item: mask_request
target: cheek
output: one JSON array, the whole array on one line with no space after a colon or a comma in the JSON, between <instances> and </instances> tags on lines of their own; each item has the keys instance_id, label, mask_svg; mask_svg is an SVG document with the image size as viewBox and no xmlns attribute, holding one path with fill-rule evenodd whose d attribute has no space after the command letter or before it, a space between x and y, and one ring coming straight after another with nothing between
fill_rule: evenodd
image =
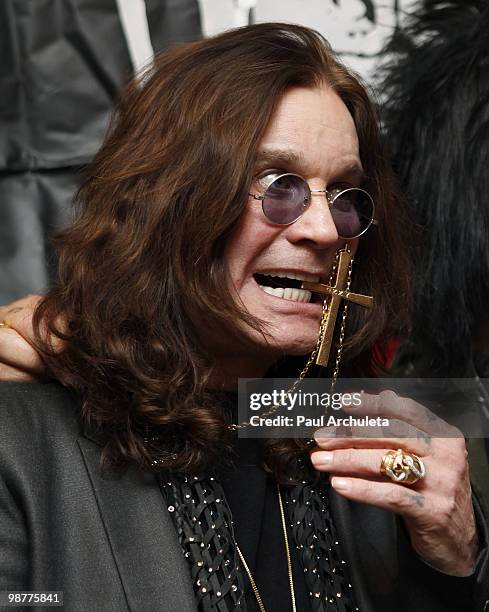
<instances>
[{"instance_id":1,"label":"cheek","mask_svg":"<svg viewBox=\"0 0 489 612\"><path fill-rule=\"evenodd\" d=\"M270 247L277 236L278 231L276 227L268 225L261 211L248 207L237 227L228 239L224 252L225 265L232 283L238 290L254 270L259 259Z\"/></svg>"}]
</instances>

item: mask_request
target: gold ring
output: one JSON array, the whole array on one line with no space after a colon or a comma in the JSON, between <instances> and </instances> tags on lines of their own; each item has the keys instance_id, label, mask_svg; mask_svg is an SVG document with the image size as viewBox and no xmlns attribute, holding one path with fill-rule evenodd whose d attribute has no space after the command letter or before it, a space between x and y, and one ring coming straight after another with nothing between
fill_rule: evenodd
<instances>
[{"instance_id":1,"label":"gold ring","mask_svg":"<svg viewBox=\"0 0 489 612\"><path fill-rule=\"evenodd\" d=\"M381 474L385 474L393 481L400 484L412 485L425 476L426 472L424 464L420 458L413 453L403 452L401 448L396 451L392 450L388 452L382 457L380 471Z\"/></svg>"},{"instance_id":2,"label":"gold ring","mask_svg":"<svg viewBox=\"0 0 489 612\"><path fill-rule=\"evenodd\" d=\"M11 328L11 327L7 322L3 321L1 321L0 324L0 328Z\"/></svg>"}]
</instances>

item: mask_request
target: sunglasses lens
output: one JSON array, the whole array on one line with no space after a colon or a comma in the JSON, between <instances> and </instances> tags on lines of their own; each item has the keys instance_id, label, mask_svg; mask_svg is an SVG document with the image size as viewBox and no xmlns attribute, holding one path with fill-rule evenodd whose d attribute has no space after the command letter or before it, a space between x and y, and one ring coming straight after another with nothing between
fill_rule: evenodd
<instances>
[{"instance_id":1,"label":"sunglasses lens","mask_svg":"<svg viewBox=\"0 0 489 612\"><path fill-rule=\"evenodd\" d=\"M372 222L374 211L374 206L373 201L370 195L362 189L354 188L350 188L339 192L333 199L331 210L332 217L340 237L349 239L357 237L365 232Z\"/></svg>"},{"instance_id":2,"label":"sunglasses lens","mask_svg":"<svg viewBox=\"0 0 489 612\"><path fill-rule=\"evenodd\" d=\"M271 183L264 195L264 199L262 203L263 212L272 223L284 225L290 224L297 220L309 206L310 194L308 186L305 180L298 176L287 174L278 178Z\"/></svg>"}]
</instances>

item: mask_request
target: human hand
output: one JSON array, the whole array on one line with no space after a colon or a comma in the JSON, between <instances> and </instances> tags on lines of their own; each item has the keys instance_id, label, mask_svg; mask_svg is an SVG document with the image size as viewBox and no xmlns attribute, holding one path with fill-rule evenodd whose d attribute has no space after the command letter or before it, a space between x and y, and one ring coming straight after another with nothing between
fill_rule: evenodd
<instances>
[{"instance_id":1,"label":"human hand","mask_svg":"<svg viewBox=\"0 0 489 612\"><path fill-rule=\"evenodd\" d=\"M41 379L45 373L45 367L39 355L32 346L34 335L32 324L32 315L41 297L37 295L28 295L14 302L0 307L0 321L6 323L9 327L0 327L0 381L13 381L32 382Z\"/></svg>"},{"instance_id":2,"label":"human hand","mask_svg":"<svg viewBox=\"0 0 489 612\"><path fill-rule=\"evenodd\" d=\"M360 427L352 428L352 437L334 437L334 428L324 428L316 432L315 437L318 448L311 452L312 465L318 470L331 473L331 484L338 493L353 501L370 504L401 515L408 530L412 546L420 557L439 570L455 576L466 576L472 574L479 547L472 501L466 448L462 433L413 400L397 396L394 392L385 391L377 395L362 394L361 406L344 407L344 411L355 416L385 417L389 419L390 427L370 428L368 438ZM423 460L427 475L411 486L396 483L380 472L382 458L388 451L398 449L413 453Z\"/></svg>"}]
</instances>

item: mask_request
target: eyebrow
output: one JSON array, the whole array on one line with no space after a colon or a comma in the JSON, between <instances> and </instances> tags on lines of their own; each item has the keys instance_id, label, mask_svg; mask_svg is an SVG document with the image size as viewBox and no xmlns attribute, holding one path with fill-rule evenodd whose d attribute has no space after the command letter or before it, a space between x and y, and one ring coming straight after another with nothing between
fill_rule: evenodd
<instances>
[{"instance_id":1,"label":"eyebrow","mask_svg":"<svg viewBox=\"0 0 489 612\"><path fill-rule=\"evenodd\" d=\"M282 163L300 166L305 165L305 159L303 154L295 152L291 150L283 149L263 149L258 152L256 164L269 163L273 164L278 163Z\"/></svg>"},{"instance_id":2,"label":"eyebrow","mask_svg":"<svg viewBox=\"0 0 489 612\"><path fill-rule=\"evenodd\" d=\"M263 149L258 152L256 159L255 165L258 166L265 164L280 166L280 165L293 166L300 168L304 168L307 164L304 156L301 152L297 152L286 149ZM366 179L366 174L362 167L359 163L353 162L342 168L338 174L360 182Z\"/></svg>"}]
</instances>

